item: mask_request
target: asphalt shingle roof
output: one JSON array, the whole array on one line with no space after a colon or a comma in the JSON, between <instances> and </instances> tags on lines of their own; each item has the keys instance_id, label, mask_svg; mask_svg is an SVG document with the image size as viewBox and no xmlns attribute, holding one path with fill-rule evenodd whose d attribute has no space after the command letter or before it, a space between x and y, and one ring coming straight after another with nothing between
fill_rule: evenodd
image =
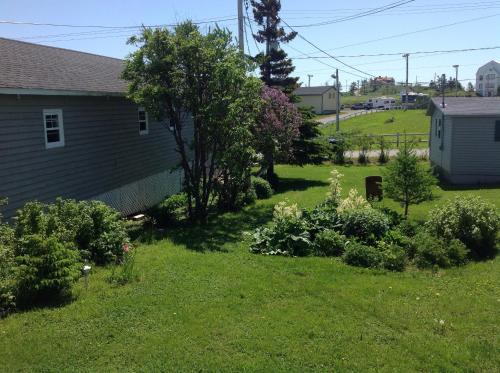
<instances>
[{"instance_id":1,"label":"asphalt shingle roof","mask_svg":"<svg viewBox=\"0 0 500 373\"><path fill-rule=\"evenodd\" d=\"M4 38L0 38L0 88L14 88L37 89L92 92L99 94L125 94L128 84L119 77L123 69L123 60L81 52L29 43Z\"/></svg>"},{"instance_id":2,"label":"asphalt shingle roof","mask_svg":"<svg viewBox=\"0 0 500 373\"><path fill-rule=\"evenodd\" d=\"M299 96L312 95L321 95L334 87L328 86L315 86L313 87L301 87L297 88L294 92L294 94Z\"/></svg>"},{"instance_id":3,"label":"asphalt shingle roof","mask_svg":"<svg viewBox=\"0 0 500 373\"><path fill-rule=\"evenodd\" d=\"M436 108L448 115L453 116L496 116L500 115L500 97L445 97L445 103L446 107L441 109L442 99L437 97L432 99L432 103L430 108L430 112L433 112Z\"/></svg>"}]
</instances>

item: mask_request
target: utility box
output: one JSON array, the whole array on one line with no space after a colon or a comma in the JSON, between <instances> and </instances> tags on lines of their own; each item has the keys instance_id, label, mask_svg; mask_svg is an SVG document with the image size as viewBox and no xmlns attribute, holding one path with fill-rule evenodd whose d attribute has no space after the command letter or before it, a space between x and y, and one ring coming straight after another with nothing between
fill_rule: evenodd
<instances>
[{"instance_id":1,"label":"utility box","mask_svg":"<svg viewBox=\"0 0 500 373\"><path fill-rule=\"evenodd\" d=\"M381 182L382 184L382 177L380 176L370 176L365 178L366 198L368 200L373 200L378 199L376 200L380 201L383 199L383 192Z\"/></svg>"}]
</instances>

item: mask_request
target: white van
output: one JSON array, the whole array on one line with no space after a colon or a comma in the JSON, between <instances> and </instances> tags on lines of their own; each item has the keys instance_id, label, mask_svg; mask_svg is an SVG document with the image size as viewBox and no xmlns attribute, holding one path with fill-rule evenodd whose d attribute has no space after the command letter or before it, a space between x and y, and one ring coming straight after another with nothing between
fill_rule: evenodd
<instances>
[{"instance_id":1,"label":"white van","mask_svg":"<svg viewBox=\"0 0 500 373\"><path fill-rule=\"evenodd\" d=\"M388 110L393 109L396 105L396 101L395 99L391 97L387 97L383 96L384 97L379 97L371 99L368 99L365 103L365 107L369 107L375 109L381 109Z\"/></svg>"}]
</instances>

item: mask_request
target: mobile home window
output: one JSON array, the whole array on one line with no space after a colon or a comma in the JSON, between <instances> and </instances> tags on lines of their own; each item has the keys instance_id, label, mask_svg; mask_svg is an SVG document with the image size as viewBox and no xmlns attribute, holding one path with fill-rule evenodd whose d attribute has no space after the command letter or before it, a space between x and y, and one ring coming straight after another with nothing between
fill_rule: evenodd
<instances>
[{"instance_id":1,"label":"mobile home window","mask_svg":"<svg viewBox=\"0 0 500 373\"><path fill-rule=\"evenodd\" d=\"M144 108L140 107L139 109L138 107L138 116L139 130L139 134L142 135L148 134L149 132L148 116L147 113Z\"/></svg>"},{"instance_id":2,"label":"mobile home window","mask_svg":"<svg viewBox=\"0 0 500 373\"><path fill-rule=\"evenodd\" d=\"M59 147L63 147L65 144L64 137L63 120L62 109L44 109L43 112L44 124L45 140L45 144L47 149Z\"/></svg>"},{"instance_id":3,"label":"mobile home window","mask_svg":"<svg viewBox=\"0 0 500 373\"><path fill-rule=\"evenodd\" d=\"M500 142L500 120L497 120L495 123L495 142Z\"/></svg>"},{"instance_id":4,"label":"mobile home window","mask_svg":"<svg viewBox=\"0 0 500 373\"><path fill-rule=\"evenodd\" d=\"M442 119L438 119L438 129L437 134L438 138L441 138L442 123Z\"/></svg>"}]
</instances>

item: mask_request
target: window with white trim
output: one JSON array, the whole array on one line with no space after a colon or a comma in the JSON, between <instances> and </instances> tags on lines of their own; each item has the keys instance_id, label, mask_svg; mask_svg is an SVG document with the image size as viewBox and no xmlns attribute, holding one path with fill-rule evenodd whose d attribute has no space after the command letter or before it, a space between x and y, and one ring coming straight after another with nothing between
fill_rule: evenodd
<instances>
[{"instance_id":1,"label":"window with white trim","mask_svg":"<svg viewBox=\"0 0 500 373\"><path fill-rule=\"evenodd\" d=\"M149 133L148 115L144 108L139 106L138 110L138 114L139 134L141 135L145 135Z\"/></svg>"},{"instance_id":2,"label":"window with white trim","mask_svg":"<svg viewBox=\"0 0 500 373\"><path fill-rule=\"evenodd\" d=\"M63 147L65 144L64 135L63 120L62 109L43 109L45 144L47 149L59 147Z\"/></svg>"}]
</instances>

